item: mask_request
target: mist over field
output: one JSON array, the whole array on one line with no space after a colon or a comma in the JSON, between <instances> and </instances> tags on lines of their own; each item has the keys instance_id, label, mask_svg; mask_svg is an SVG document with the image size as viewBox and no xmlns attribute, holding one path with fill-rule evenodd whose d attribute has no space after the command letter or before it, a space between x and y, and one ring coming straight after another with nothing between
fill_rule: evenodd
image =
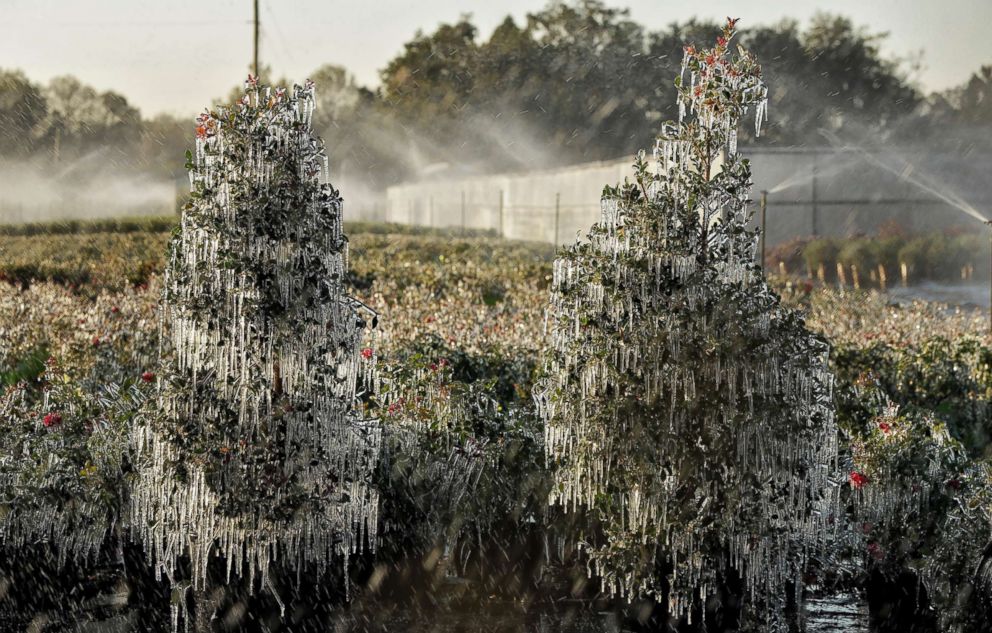
<instances>
[{"instance_id":1,"label":"mist over field","mask_svg":"<svg viewBox=\"0 0 992 633\"><path fill-rule=\"evenodd\" d=\"M683 45L711 40L719 30L715 23L694 20L659 28L637 23L626 11L593 1L574 4L552 3L519 19L508 17L491 32L481 32L470 16L417 33L381 70L379 86L360 86L347 68L314 62L317 102L314 126L325 142L333 176L353 210L372 215L382 207L384 190L392 184L551 168L592 161L631 158L639 148L651 149L662 120L675 118L673 77L679 74ZM821 13L804 25L787 19L771 25L746 23L735 39L759 55L770 89L769 122L760 141L744 127L741 143L763 149L828 147L824 131L839 144L890 152L890 162L906 166L929 160L908 146L964 157L984 153L992 140L992 68L975 59L972 79L957 88L930 94L914 80L916 60L891 58L882 53L883 27L861 25L843 16ZM194 115L145 117L123 94L95 89L67 74L42 84L31 77L31 68L0 70L0 221L168 212L178 195L187 189L183 152L193 144ZM287 78L263 63L262 79L282 86L305 78ZM219 85L214 103L231 102L240 78L232 77L230 91ZM844 165L823 165L824 170L843 171Z\"/></svg>"}]
</instances>

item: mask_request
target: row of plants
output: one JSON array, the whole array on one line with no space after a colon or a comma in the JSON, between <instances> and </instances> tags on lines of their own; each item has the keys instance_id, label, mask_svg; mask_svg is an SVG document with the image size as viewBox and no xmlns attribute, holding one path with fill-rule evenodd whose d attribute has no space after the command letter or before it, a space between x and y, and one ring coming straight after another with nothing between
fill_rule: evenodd
<instances>
[{"instance_id":1,"label":"row of plants","mask_svg":"<svg viewBox=\"0 0 992 633\"><path fill-rule=\"evenodd\" d=\"M952 230L925 234L885 231L873 236L798 238L776 246L766 253L766 266L777 271L784 268L786 272L832 282L844 280L845 285L854 285L854 274L859 276L858 283L873 287L903 283L919 283L924 281L953 282L989 279L989 238L986 232L979 230L967 231ZM839 276L838 267L843 268L843 280Z\"/></svg>"},{"instance_id":2,"label":"row of plants","mask_svg":"<svg viewBox=\"0 0 992 633\"><path fill-rule=\"evenodd\" d=\"M381 548L413 568L410 551L419 551L452 573L474 575L487 590L506 589L510 573L496 574L489 546L509 548L554 529L567 517L550 517L544 501L550 481L543 463L541 428L532 408L534 362L543 347L543 306L551 273L549 248L500 240L368 233L352 235L352 292L381 313L381 331L372 345L381 365L382 396L366 404L393 428L380 474L385 491L384 512L405 528L383 532ZM974 543L966 559L988 540L985 468L992 428L992 355L982 315L921 302L895 306L876 293L844 294L800 283L780 286L786 301L806 311L808 323L831 341L838 420L847 442L852 556L863 561L865 569L893 580L908 569L937 578L928 598L950 625L976 613L973 602L959 603L960 592L976 583L961 559L947 556L947 542ZM4 438L42 438L66 462L56 469L39 463L6 475L57 504L77 503L90 513L100 500L108 512L115 508L113 495L90 500L88 491L119 489L111 479L126 476L127 468L106 458L101 438L114 437L129 422L133 409L113 402L137 403L155 378L149 374L157 339L155 310L160 292L154 268L145 285L124 284L112 290L92 278L73 286L32 278L28 287L0 283L0 369L21 430ZM103 393L104 408L44 411L45 390ZM927 491L926 505L911 513L893 505L887 519L877 515L889 486L914 487ZM451 496L430 478L454 459L474 477L470 494ZM121 258L109 251L94 253L94 264L125 278L141 258ZM139 234L117 236L138 245ZM445 429L432 426L437 419L451 420ZM102 422L92 429L83 422L94 417ZM71 499L55 491L78 491ZM438 525L447 538L437 543ZM853 575L843 582L865 583Z\"/></svg>"},{"instance_id":3,"label":"row of plants","mask_svg":"<svg viewBox=\"0 0 992 633\"><path fill-rule=\"evenodd\" d=\"M115 218L69 219L52 221L9 224L0 223L0 236L23 236L98 233L170 233L179 222L179 215L166 215L164 216L143 216ZM492 229L464 229L422 226L383 222L357 221L344 222L345 231L349 234L363 234L367 233L386 234L431 235L495 236L496 232Z\"/></svg>"},{"instance_id":4,"label":"row of plants","mask_svg":"<svg viewBox=\"0 0 992 633\"><path fill-rule=\"evenodd\" d=\"M11 230L5 233L0 224L0 280L26 287L35 283L49 281L91 294L103 290L117 291L127 286L147 285L152 273L163 270L166 248L175 225L175 218L152 218L146 222L121 220L67 223L40 223L36 225L10 225L28 227L23 230ZM382 245L384 237L424 238L457 237L456 244L464 243L467 250L474 247L460 240L488 237L485 231L461 231L401 225L357 222L346 226L352 241L352 250ZM536 244L516 247L550 255L550 247ZM425 252L423 256L445 256L435 246L432 252ZM427 240L422 245L429 249L435 242ZM363 276L363 271L353 271L353 275Z\"/></svg>"}]
</instances>

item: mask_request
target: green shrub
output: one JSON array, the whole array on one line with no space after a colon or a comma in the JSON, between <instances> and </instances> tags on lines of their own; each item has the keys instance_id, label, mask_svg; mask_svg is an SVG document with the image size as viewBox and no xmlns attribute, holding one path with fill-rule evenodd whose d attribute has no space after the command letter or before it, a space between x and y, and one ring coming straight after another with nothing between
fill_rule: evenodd
<instances>
[{"instance_id":1,"label":"green shrub","mask_svg":"<svg viewBox=\"0 0 992 633\"><path fill-rule=\"evenodd\" d=\"M811 241L807 244L803 254L805 262L809 270L815 273L821 265L823 266L829 276L837 259L839 249L835 240L830 238L819 238Z\"/></svg>"}]
</instances>

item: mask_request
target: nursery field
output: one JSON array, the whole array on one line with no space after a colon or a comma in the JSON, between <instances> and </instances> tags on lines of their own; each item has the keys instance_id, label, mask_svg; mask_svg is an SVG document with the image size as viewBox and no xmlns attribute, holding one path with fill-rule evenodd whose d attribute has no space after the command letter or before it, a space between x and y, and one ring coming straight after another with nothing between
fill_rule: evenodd
<instances>
[{"instance_id":1,"label":"nursery field","mask_svg":"<svg viewBox=\"0 0 992 633\"><path fill-rule=\"evenodd\" d=\"M377 360L382 395L365 399L364 406L390 427L427 429L414 452L394 461L382 477L384 527L376 561L354 571L352 618L374 624L386 614L396 622L428 610L463 609L482 600L505 601L523 614L531 603L548 605L540 618L584 622L590 612L622 608L600 593L563 535L569 516L548 508L543 433L531 400L541 354L554 251L546 245L506 241L487 235L421 231L383 225L345 225L350 238L348 292L378 312L377 325L364 350ZM830 342L838 422L843 432L841 456L848 516L837 518L841 555L821 562L806 587L811 596L847 590L863 597L878 630L938 630L979 618L986 588L973 570L986 564L983 550L991 535L992 478L986 465L992 454L992 346L985 314L932 303L892 304L883 293L828 290L811 281L778 279L774 284L788 304L806 313L807 323ZM146 224L7 228L0 231L0 330L0 384L12 393L19 382L47 392L58 381L84 391L112 383L135 389L141 398L153 395L159 326L156 311L171 227L165 220ZM30 609L54 622L80 611L93 615L84 599L67 605L58 590L33 587L22 579L9 579L12 599L0 601L0 613L15 603L21 611L8 617L31 619ZM78 469L67 471L59 485L81 497L98 499L117 489L113 472L81 459ZM436 465L472 461L466 480L432 481L432 473L461 471ZM131 586L131 603L154 600L162 590ZM121 569L104 560L102 571L117 579ZM894 504L903 504L898 522L886 519ZM81 562L79 576L94 578Z\"/></svg>"}]
</instances>

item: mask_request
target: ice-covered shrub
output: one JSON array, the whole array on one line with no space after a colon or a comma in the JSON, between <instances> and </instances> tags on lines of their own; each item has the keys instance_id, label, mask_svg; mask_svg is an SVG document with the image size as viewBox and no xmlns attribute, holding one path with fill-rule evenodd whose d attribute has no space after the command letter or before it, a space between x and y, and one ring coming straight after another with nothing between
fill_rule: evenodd
<instances>
[{"instance_id":1,"label":"ice-covered shrub","mask_svg":"<svg viewBox=\"0 0 992 633\"><path fill-rule=\"evenodd\" d=\"M854 511L854 533L861 538L861 553L867 565L894 579L904 568L915 572L924 586L929 604L936 609L941 631L981 630L980 596L990 589L987 545L992 539L992 473L987 462L970 460L965 449L932 414L900 409L869 382L860 394L876 411L869 428L854 437L851 444L852 469L849 475Z\"/></svg>"},{"instance_id":2,"label":"ice-covered shrub","mask_svg":"<svg viewBox=\"0 0 992 633\"><path fill-rule=\"evenodd\" d=\"M320 181L327 176L327 160L320 140L311 130L315 87L310 83L287 90L262 87L250 76L241 102L199 116L195 151L187 154L192 192L170 250L162 298L163 351L157 406L150 423L135 434L140 470L132 494L132 524L159 572L181 587L190 580L197 589L205 583L209 561L218 554L226 558L227 574L244 576L251 585L270 585L269 566L298 571L307 565L318 571L374 543L379 499L371 481L379 446L379 424L364 414L358 392L373 385L374 358L362 354L364 330L374 314L344 292L348 245L341 229L342 199L333 187ZM180 561L189 558L192 579L181 578Z\"/></svg>"},{"instance_id":3,"label":"ice-covered shrub","mask_svg":"<svg viewBox=\"0 0 992 633\"><path fill-rule=\"evenodd\" d=\"M680 122L665 124L655 150L656 169L651 171L642 156L636 164L636 182L604 189L601 218L585 239L562 251L556 260L547 323L551 346L544 365L546 377L536 396L546 427L546 452L557 473L550 502L585 512L602 533L590 528L584 546L591 567L608 592L625 596L649 593L668 603L671 615L686 616L735 577L741 577L752 620L764 620L762 631L782 626L790 589L799 592L805 560L827 540L838 489L831 482L837 448L825 341L808 331L799 313L783 307L755 264L756 234L749 226L750 163L736 152L737 123L752 108L759 126L765 115L766 90L755 58L746 51L731 52L732 21L712 49L686 48L682 76L677 79ZM713 169L720 154L726 155L720 170Z\"/></svg>"},{"instance_id":4,"label":"ice-covered shrub","mask_svg":"<svg viewBox=\"0 0 992 633\"><path fill-rule=\"evenodd\" d=\"M382 363L379 414L383 423L383 451L380 470L383 527L381 552L385 562L440 549L445 562L462 572L470 558L483 556L492 541L512 537L522 540L521 527L538 522L547 488L539 422L514 390L529 379L533 368L529 359L494 354L470 354L445 344L439 337L426 335L409 342Z\"/></svg>"},{"instance_id":5,"label":"ice-covered shrub","mask_svg":"<svg viewBox=\"0 0 992 633\"><path fill-rule=\"evenodd\" d=\"M7 389L0 397L0 489L2 508L0 520L0 539L6 547L17 547L45 542L51 543L60 561L72 560L86 562L95 558L110 537L123 538L120 528L125 521L128 495L128 475L131 471L130 433L148 395L152 375L135 376L122 384L108 383L98 390L88 391L51 358L40 377L41 389L36 389L23 382Z\"/></svg>"}]
</instances>

